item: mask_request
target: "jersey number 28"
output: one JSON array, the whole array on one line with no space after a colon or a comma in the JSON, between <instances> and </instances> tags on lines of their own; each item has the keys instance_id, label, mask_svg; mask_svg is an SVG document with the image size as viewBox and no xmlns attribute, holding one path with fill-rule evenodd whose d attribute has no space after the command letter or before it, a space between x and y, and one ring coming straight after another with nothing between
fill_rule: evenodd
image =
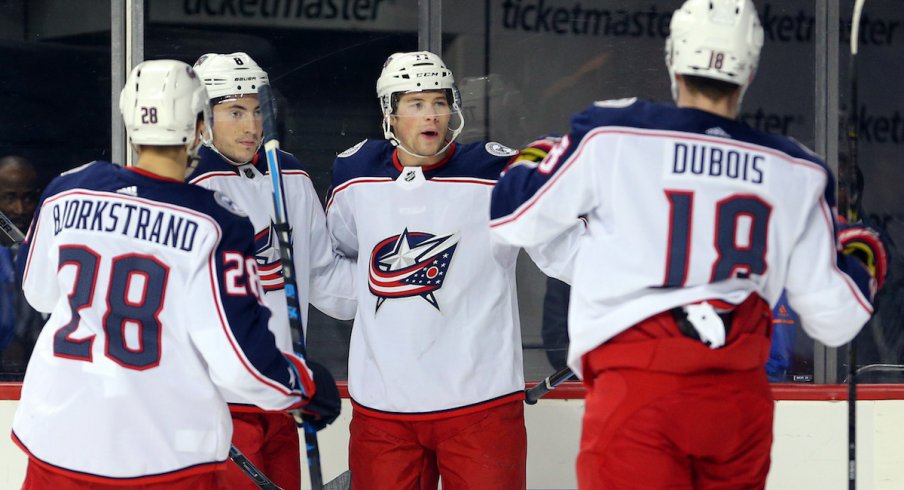
<instances>
[{"instance_id":1,"label":"jersey number 28","mask_svg":"<svg viewBox=\"0 0 904 490\"><path fill-rule=\"evenodd\" d=\"M106 336L105 355L115 362L129 369L144 370L157 366L160 361L161 324L158 317L164 303L165 287L170 269L150 255L127 254L113 257L106 301L108 307L102 319L103 329ZM101 257L90 249L79 246L67 246L60 249L59 268L68 265L77 268L73 289L69 296L71 319L69 323L58 329L54 336L54 352L56 356L91 362L94 336L78 339L72 337L81 320L79 311L92 305ZM137 333L136 340L129 342L126 337L130 324ZM138 295L129 294L138 285L142 293Z\"/></svg>"}]
</instances>

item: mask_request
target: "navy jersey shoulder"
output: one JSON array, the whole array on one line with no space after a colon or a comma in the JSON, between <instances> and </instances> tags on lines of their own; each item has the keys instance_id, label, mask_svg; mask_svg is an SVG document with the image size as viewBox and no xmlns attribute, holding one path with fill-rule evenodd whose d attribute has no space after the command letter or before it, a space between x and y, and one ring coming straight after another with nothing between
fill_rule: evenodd
<instances>
[{"instance_id":1,"label":"navy jersey shoulder","mask_svg":"<svg viewBox=\"0 0 904 490\"><path fill-rule=\"evenodd\" d=\"M655 103L648 101L632 99L597 102L584 111L575 115L572 121L572 129L577 133L586 133L597 127L604 126L618 126L656 130L679 131L728 138L778 150L794 158L804 159L825 166L824 162L816 155L794 141L784 136L758 131L739 121L729 119L704 111Z\"/></svg>"},{"instance_id":2,"label":"navy jersey shoulder","mask_svg":"<svg viewBox=\"0 0 904 490\"><path fill-rule=\"evenodd\" d=\"M447 163L441 166L435 171L434 176L441 177L471 177L490 180L498 180L500 174L512 157L518 154L517 151L495 142L480 141L471 143L456 145L453 155Z\"/></svg>"},{"instance_id":3,"label":"navy jersey shoulder","mask_svg":"<svg viewBox=\"0 0 904 490\"><path fill-rule=\"evenodd\" d=\"M332 168L332 184L334 188L346 182L357 178L368 177L385 177L394 178L398 176L393 164L392 155L395 148L388 140L374 140L366 139L337 155Z\"/></svg>"},{"instance_id":4,"label":"navy jersey shoulder","mask_svg":"<svg viewBox=\"0 0 904 490\"><path fill-rule=\"evenodd\" d=\"M831 172L820 157L793 139L781 135L766 133L756 130L737 120L728 119L708 112L689 108L683 108L634 99L624 99L616 101L597 102L582 112L576 114L572 120L572 137L578 139L596 128L603 126L612 126L656 130L677 131L726 138L777 150L795 159L803 159L818 165L824 170L827 176L827 188L826 197L834 206L834 180Z\"/></svg>"},{"instance_id":5,"label":"navy jersey shoulder","mask_svg":"<svg viewBox=\"0 0 904 490\"><path fill-rule=\"evenodd\" d=\"M202 175L213 172L221 172L226 171L235 172L237 167L229 162L213 149L207 146L202 146L199 150L199 155L200 159L197 167L191 176L192 180L195 180ZM299 170L306 171L298 159L291 153L279 150L280 165L283 170ZM268 169L266 156L262 147L255 155L252 162L261 173L267 173Z\"/></svg>"},{"instance_id":6,"label":"navy jersey shoulder","mask_svg":"<svg viewBox=\"0 0 904 490\"><path fill-rule=\"evenodd\" d=\"M496 180L507 163L518 152L498 143L481 141L467 144L456 144L450 147L451 155L447 160L424 168L425 178L439 177L443 178L468 177ZM382 177L394 179L400 175L400 166L393 156L397 148L387 140L365 140L338 155L334 163L332 185L335 188L353 179L367 177Z\"/></svg>"},{"instance_id":7,"label":"navy jersey shoulder","mask_svg":"<svg viewBox=\"0 0 904 490\"><path fill-rule=\"evenodd\" d=\"M55 195L72 190L81 189L89 191L117 193L185 208L207 215L217 222L224 231L238 227L245 236L254 236L249 220L232 202L227 196L201 187L168 179L159 178L105 161L97 161L64 173L56 178L48 185L41 202Z\"/></svg>"},{"instance_id":8,"label":"navy jersey shoulder","mask_svg":"<svg viewBox=\"0 0 904 490\"><path fill-rule=\"evenodd\" d=\"M278 150L280 166L282 170L299 170L307 172L306 168L302 164L293 154L282 150ZM258 152L256 165L263 165L265 169L267 168L266 153L262 150Z\"/></svg>"}]
</instances>

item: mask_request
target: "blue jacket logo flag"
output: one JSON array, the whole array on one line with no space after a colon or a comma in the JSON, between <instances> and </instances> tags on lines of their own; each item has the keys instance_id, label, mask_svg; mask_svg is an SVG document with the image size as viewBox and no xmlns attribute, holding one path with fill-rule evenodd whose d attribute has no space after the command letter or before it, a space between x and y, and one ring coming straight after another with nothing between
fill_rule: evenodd
<instances>
[{"instance_id":1,"label":"blue jacket logo flag","mask_svg":"<svg viewBox=\"0 0 904 490\"><path fill-rule=\"evenodd\" d=\"M407 228L400 234L381 240L374 248L370 258L369 289L377 297L376 310L388 299L394 299L421 296L439 311L439 306L433 293L441 288L447 275L449 266L459 239L458 233L438 237L432 234L421 232L409 232Z\"/></svg>"},{"instance_id":2,"label":"blue jacket logo flag","mask_svg":"<svg viewBox=\"0 0 904 490\"><path fill-rule=\"evenodd\" d=\"M282 272L282 264L276 238L276 233L272 221L270 226L255 233L255 253L259 274L263 287L266 292L284 289L284 280Z\"/></svg>"}]
</instances>

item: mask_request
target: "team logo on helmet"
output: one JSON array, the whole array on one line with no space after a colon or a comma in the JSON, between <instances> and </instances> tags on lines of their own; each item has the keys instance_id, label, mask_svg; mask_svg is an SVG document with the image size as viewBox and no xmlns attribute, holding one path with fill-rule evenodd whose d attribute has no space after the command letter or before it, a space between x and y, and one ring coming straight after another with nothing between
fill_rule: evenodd
<instances>
[{"instance_id":1,"label":"team logo on helmet","mask_svg":"<svg viewBox=\"0 0 904 490\"><path fill-rule=\"evenodd\" d=\"M420 296L439 311L439 305L433 293L441 288L447 275L449 266L459 239L458 234L438 236L422 232L409 232L407 227L401 234L389 237L379 242L374 248L370 258L369 289L377 297L376 310L387 300Z\"/></svg>"},{"instance_id":2,"label":"team logo on helmet","mask_svg":"<svg viewBox=\"0 0 904 490\"><path fill-rule=\"evenodd\" d=\"M258 267L258 270L262 285L266 292L284 289L284 280L282 263L277 242L277 233L272 222L269 226L255 234L255 255Z\"/></svg>"}]
</instances>

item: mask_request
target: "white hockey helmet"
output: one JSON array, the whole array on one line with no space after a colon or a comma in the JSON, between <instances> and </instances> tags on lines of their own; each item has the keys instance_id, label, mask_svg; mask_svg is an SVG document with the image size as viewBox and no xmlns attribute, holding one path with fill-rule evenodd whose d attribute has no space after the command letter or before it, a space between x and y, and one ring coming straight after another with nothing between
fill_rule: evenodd
<instances>
[{"instance_id":1,"label":"white hockey helmet","mask_svg":"<svg viewBox=\"0 0 904 490\"><path fill-rule=\"evenodd\" d=\"M259 86L269 83L267 73L247 54L241 51L229 54L210 53L202 55L194 64L194 69L207 87L208 95L211 101L232 96L257 95Z\"/></svg>"},{"instance_id":2,"label":"white hockey helmet","mask_svg":"<svg viewBox=\"0 0 904 490\"><path fill-rule=\"evenodd\" d=\"M764 38L764 33L752 0L687 0L671 17L670 34L666 41L665 58L671 80L673 98L677 99L676 74L699 76L736 84L744 91L754 76Z\"/></svg>"},{"instance_id":3,"label":"white hockey helmet","mask_svg":"<svg viewBox=\"0 0 904 490\"><path fill-rule=\"evenodd\" d=\"M119 104L129 142L133 145L164 146L185 146L190 155L194 155L199 145L194 144L199 114L203 113L206 127L211 127L205 87L190 66L184 62L173 60L152 60L143 62L133 68L121 92Z\"/></svg>"},{"instance_id":4,"label":"white hockey helmet","mask_svg":"<svg viewBox=\"0 0 904 490\"><path fill-rule=\"evenodd\" d=\"M383 128L386 139L398 146L399 142L391 127L390 117L395 110L396 94L433 90L442 90L447 91L452 113L459 120L456 128L450 129L451 135L447 143L437 154L442 153L458 136L464 128L464 120L461 109L461 95L455 83L452 72L438 55L427 51L419 52L401 52L390 55L385 62L381 73L377 81L376 90L383 113ZM412 152L402 147L405 152Z\"/></svg>"}]
</instances>

